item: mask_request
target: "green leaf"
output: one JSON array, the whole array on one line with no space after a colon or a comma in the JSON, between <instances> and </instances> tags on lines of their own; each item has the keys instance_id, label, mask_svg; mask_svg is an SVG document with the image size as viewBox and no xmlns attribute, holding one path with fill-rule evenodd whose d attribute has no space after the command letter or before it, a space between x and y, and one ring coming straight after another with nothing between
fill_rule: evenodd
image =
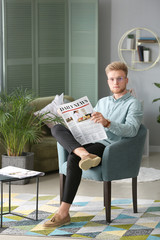
<instances>
[{"instance_id":1,"label":"green leaf","mask_svg":"<svg viewBox=\"0 0 160 240\"><path fill-rule=\"evenodd\" d=\"M160 88L160 83L154 83L155 86L159 88Z\"/></svg>"},{"instance_id":2,"label":"green leaf","mask_svg":"<svg viewBox=\"0 0 160 240\"><path fill-rule=\"evenodd\" d=\"M155 99L151 102L155 102L160 100L160 98L156 98L158 99Z\"/></svg>"},{"instance_id":3,"label":"green leaf","mask_svg":"<svg viewBox=\"0 0 160 240\"><path fill-rule=\"evenodd\" d=\"M160 114L157 118L157 122L160 123Z\"/></svg>"},{"instance_id":4,"label":"green leaf","mask_svg":"<svg viewBox=\"0 0 160 240\"><path fill-rule=\"evenodd\" d=\"M39 118L34 115L35 111L35 105L31 103L36 99L32 93L26 89L17 88L10 95L5 92L0 93L0 139L6 150L6 153L11 156L17 156L21 155L25 146L29 142L36 143L41 141L43 135L42 128L43 124L44 126L43 120L43 116ZM47 120L51 121L62 122L62 119L54 116L53 118L51 117Z\"/></svg>"}]
</instances>

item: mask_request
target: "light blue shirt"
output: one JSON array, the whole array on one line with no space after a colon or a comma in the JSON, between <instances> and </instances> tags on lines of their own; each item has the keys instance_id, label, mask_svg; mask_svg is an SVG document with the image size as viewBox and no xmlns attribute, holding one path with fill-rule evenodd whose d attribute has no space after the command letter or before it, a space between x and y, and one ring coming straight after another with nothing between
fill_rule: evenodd
<instances>
[{"instance_id":1,"label":"light blue shirt","mask_svg":"<svg viewBox=\"0 0 160 240\"><path fill-rule=\"evenodd\" d=\"M98 142L104 143L102 144L107 145L113 142L118 141L122 138L127 137L133 137L137 135L140 126L142 121L143 115L142 104L134 97L128 92L120 98L116 99L112 96L105 97L99 100L94 109L97 113L98 112L102 113L103 117L111 121L110 127L105 129L108 139L103 140Z\"/></svg>"}]
</instances>

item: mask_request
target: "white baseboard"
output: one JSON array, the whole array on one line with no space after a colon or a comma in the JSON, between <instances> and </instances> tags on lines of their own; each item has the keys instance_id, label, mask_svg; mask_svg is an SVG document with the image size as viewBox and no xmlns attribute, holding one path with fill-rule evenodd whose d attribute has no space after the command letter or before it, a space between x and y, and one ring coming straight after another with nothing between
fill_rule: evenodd
<instances>
[{"instance_id":1,"label":"white baseboard","mask_svg":"<svg viewBox=\"0 0 160 240\"><path fill-rule=\"evenodd\" d=\"M160 146L155 146L149 145L149 129L147 129L147 134L145 143L144 148L143 157L149 157L149 153L152 152L160 152Z\"/></svg>"},{"instance_id":2,"label":"white baseboard","mask_svg":"<svg viewBox=\"0 0 160 240\"><path fill-rule=\"evenodd\" d=\"M147 134L145 143L143 156L145 157L149 157L149 153L152 152L160 152L160 146L155 146L149 145L149 129L147 129Z\"/></svg>"},{"instance_id":3,"label":"white baseboard","mask_svg":"<svg viewBox=\"0 0 160 240\"><path fill-rule=\"evenodd\" d=\"M149 152L160 152L160 146L149 146Z\"/></svg>"}]
</instances>

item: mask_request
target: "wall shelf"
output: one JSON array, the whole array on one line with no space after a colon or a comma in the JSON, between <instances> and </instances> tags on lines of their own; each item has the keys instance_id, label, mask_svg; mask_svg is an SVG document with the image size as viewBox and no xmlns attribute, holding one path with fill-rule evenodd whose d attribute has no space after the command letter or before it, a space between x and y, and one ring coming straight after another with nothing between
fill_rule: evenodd
<instances>
[{"instance_id":1,"label":"wall shelf","mask_svg":"<svg viewBox=\"0 0 160 240\"><path fill-rule=\"evenodd\" d=\"M119 57L121 61L125 62L129 69L136 71L142 71L147 70L153 67L160 59L160 41L158 36L152 31L146 28L134 28L124 33L124 34L121 38L118 45L118 51ZM127 44L128 35L132 35L134 38L134 45L132 49L128 49ZM144 61L143 58L143 54L145 49L149 49L150 57L149 61Z\"/></svg>"},{"instance_id":2,"label":"wall shelf","mask_svg":"<svg viewBox=\"0 0 160 240\"><path fill-rule=\"evenodd\" d=\"M138 43L143 43L147 44L148 43L153 43L151 44L156 43L157 43L157 40L144 40L138 39Z\"/></svg>"}]
</instances>

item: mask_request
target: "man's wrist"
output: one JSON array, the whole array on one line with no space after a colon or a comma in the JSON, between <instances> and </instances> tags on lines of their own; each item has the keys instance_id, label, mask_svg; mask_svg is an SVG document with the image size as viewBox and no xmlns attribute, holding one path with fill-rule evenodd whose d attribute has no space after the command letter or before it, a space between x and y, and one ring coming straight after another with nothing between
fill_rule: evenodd
<instances>
[{"instance_id":1,"label":"man's wrist","mask_svg":"<svg viewBox=\"0 0 160 240\"><path fill-rule=\"evenodd\" d=\"M108 128L109 128L111 123L107 118L106 121L105 127Z\"/></svg>"}]
</instances>

